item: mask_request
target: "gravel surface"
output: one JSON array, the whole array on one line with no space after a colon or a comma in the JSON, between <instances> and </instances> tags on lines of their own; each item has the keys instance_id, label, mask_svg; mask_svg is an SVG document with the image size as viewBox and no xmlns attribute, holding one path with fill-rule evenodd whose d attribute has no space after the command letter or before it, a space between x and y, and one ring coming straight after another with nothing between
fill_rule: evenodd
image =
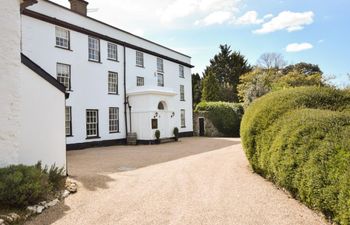
<instances>
[{"instance_id":1,"label":"gravel surface","mask_svg":"<svg viewBox=\"0 0 350 225\"><path fill-rule=\"evenodd\" d=\"M79 192L69 197L62 203L30 221L26 225L43 225L47 224L64 225L135 225L158 225L167 224L190 225L257 225L261 224L272 225L310 225L327 224L323 218L287 195L259 176L251 172L242 148L238 139L186 138L179 142L153 146L140 146L130 147L122 146L69 152L68 157L70 175L79 182Z\"/></svg>"}]
</instances>

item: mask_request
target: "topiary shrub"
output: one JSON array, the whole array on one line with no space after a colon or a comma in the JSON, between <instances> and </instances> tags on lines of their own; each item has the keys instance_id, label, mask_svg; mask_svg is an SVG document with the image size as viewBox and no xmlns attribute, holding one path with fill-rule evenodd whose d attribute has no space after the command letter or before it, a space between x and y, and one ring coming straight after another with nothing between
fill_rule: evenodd
<instances>
[{"instance_id":1,"label":"topiary shrub","mask_svg":"<svg viewBox=\"0 0 350 225\"><path fill-rule=\"evenodd\" d=\"M160 131L158 130L155 131L156 143L159 144L160 142Z\"/></svg>"},{"instance_id":2,"label":"topiary shrub","mask_svg":"<svg viewBox=\"0 0 350 225\"><path fill-rule=\"evenodd\" d=\"M40 162L34 166L14 165L4 168L0 168L0 202L2 206L23 208L29 205L36 204L41 201L46 200L56 191L63 189L65 181L64 170L63 168L57 168L56 166L52 166L48 171L47 167L43 169Z\"/></svg>"},{"instance_id":3,"label":"topiary shrub","mask_svg":"<svg viewBox=\"0 0 350 225\"><path fill-rule=\"evenodd\" d=\"M203 111L201 112L207 112L209 118L213 124L218 130L218 131L222 133L226 136L231 136L238 137L240 132L240 125L241 119L243 115L243 108L242 104L237 103L219 102L200 102L196 107L195 112Z\"/></svg>"},{"instance_id":4,"label":"topiary shrub","mask_svg":"<svg viewBox=\"0 0 350 225\"><path fill-rule=\"evenodd\" d=\"M350 97L349 93L334 89L309 87L284 90L268 94L255 102L247 109L242 121L241 132L243 145L247 156L254 170L263 176L289 191L295 197L310 207L321 211L328 217L341 224L350 225L350 112L346 110L350 105Z\"/></svg>"},{"instance_id":5,"label":"topiary shrub","mask_svg":"<svg viewBox=\"0 0 350 225\"><path fill-rule=\"evenodd\" d=\"M175 137L175 141L178 141L179 135L179 130L176 126L173 131L174 137Z\"/></svg>"}]
</instances>

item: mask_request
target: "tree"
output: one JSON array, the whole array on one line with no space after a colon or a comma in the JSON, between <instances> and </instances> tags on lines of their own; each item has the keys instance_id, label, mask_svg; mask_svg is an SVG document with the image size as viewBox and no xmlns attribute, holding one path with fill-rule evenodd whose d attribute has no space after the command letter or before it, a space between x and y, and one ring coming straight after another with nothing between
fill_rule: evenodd
<instances>
[{"instance_id":1,"label":"tree","mask_svg":"<svg viewBox=\"0 0 350 225\"><path fill-rule=\"evenodd\" d=\"M232 52L229 45L220 45L220 52L213 57L210 61L210 65L206 67L204 73L204 77L208 76L209 73L214 73L218 81L221 94L221 101L227 101L229 102L238 101L238 95L237 86L239 82L239 78L241 75L251 71L251 67L248 63L246 58L237 51Z\"/></svg>"},{"instance_id":2,"label":"tree","mask_svg":"<svg viewBox=\"0 0 350 225\"><path fill-rule=\"evenodd\" d=\"M203 80L202 99L202 101L221 101L220 86L215 74L211 72L208 72L208 73Z\"/></svg>"},{"instance_id":3,"label":"tree","mask_svg":"<svg viewBox=\"0 0 350 225\"><path fill-rule=\"evenodd\" d=\"M261 55L257 61L257 65L262 68L267 69L280 69L284 68L287 64L287 63L282 54L278 53L265 53Z\"/></svg>"},{"instance_id":4,"label":"tree","mask_svg":"<svg viewBox=\"0 0 350 225\"><path fill-rule=\"evenodd\" d=\"M313 64L302 62L292 65L289 65L282 69L282 73L284 74L288 74L289 72L296 71L299 73L306 75L311 75L316 73L320 74L324 74L323 73L317 64Z\"/></svg>"},{"instance_id":5,"label":"tree","mask_svg":"<svg viewBox=\"0 0 350 225\"><path fill-rule=\"evenodd\" d=\"M202 93L202 80L199 74L197 72L196 74L192 74L192 94L193 108L201 101Z\"/></svg>"}]
</instances>

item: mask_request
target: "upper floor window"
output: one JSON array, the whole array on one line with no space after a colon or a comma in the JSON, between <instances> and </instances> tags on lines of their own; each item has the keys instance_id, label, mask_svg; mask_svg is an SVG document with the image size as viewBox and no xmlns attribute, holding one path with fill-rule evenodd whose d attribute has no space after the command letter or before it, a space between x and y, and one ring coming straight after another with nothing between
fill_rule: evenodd
<instances>
[{"instance_id":1,"label":"upper floor window","mask_svg":"<svg viewBox=\"0 0 350 225\"><path fill-rule=\"evenodd\" d=\"M164 75L161 73L157 73L157 85L163 87L164 85Z\"/></svg>"},{"instance_id":2,"label":"upper floor window","mask_svg":"<svg viewBox=\"0 0 350 225\"><path fill-rule=\"evenodd\" d=\"M144 86L144 77L141 77L137 76L137 86Z\"/></svg>"},{"instance_id":3,"label":"upper floor window","mask_svg":"<svg viewBox=\"0 0 350 225\"><path fill-rule=\"evenodd\" d=\"M179 66L179 77L184 78L184 66L180 65Z\"/></svg>"},{"instance_id":4,"label":"upper floor window","mask_svg":"<svg viewBox=\"0 0 350 225\"><path fill-rule=\"evenodd\" d=\"M111 94L118 94L118 73L113 72L109 72L108 75L108 93Z\"/></svg>"},{"instance_id":5,"label":"upper floor window","mask_svg":"<svg viewBox=\"0 0 350 225\"><path fill-rule=\"evenodd\" d=\"M67 90L71 90L71 66L66 64L58 63L57 64L56 68L57 74L57 80L66 87Z\"/></svg>"},{"instance_id":6,"label":"upper floor window","mask_svg":"<svg viewBox=\"0 0 350 225\"><path fill-rule=\"evenodd\" d=\"M65 28L57 27L56 28L56 46L62 48L69 49L70 47L70 35L69 30L63 29Z\"/></svg>"},{"instance_id":7,"label":"upper floor window","mask_svg":"<svg viewBox=\"0 0 350 225\"><path fill-rule=\"evenodd\" d=\"M93 61L100 62L100 40L96 38L90 37L89 38L88 42L89 52L89 60Z\"/></svg>"},{"instance_id":8,"label":"upper floor window","mask_svg":"<svg viewBox=\"0 0 350 225\"><path fill-rule=\"evenodd\" d=\"M109 132L112 133L119 132L119 108L117 107L110 107L109 110Z\"/></svg>"},{"instance_id":9,"label":"upper floor window","mask_svg":"<svg viewBox=\"0 0 350 225\"><path fill-rule=\"evenodd\" d=\"M180 85L180 99L181 101L185 101L184 86L185 85Z\"/></svg>"},{"instance_id":10,"label":"upper floor window","mask_svg":"<svg viewBox=\"0 0 350 225\"><path fill-rule=\"evenodd\" d=\"M181 119L181 126L182 128L186 127L185 116L185 109L181 109L181 115L180 113Z\"/></svg>"},{"instance_id":11,"label":"upper floor window","mask_svg":"<svg viewBox=\"0 0 350 225\"><path fill-rule=\"evenodd\" d=\"M117 45L112 43L108 43L108 59L111 60L118 61L118 47Z\"/></svg>"},{"instance_id":12,"label":"upper floor window","mask_svg":"<svg viewBox=\"0 0 350 225\"><path fill-rule=\"evenodd\" d=\"M136 66L143 67L144 67L144 54L142 52L138 51L136 51Z\"/></svg>"},{"instance_id":13,"label":"upper floor window","mask_svg":"<svg viewBox=\"0 0 350 225\"><path fill-rule=\"evenodd\" d=\"M99 134L98 129L99 131L98 114L98 110L93 109L90 109L86 110L86 133L88 138L91 137L98 137Z\"/></svg>"},{"instance_id":14,"label":"upper floor window","mask_svg":"<svg viewBox=\"0 0 350 225\"><path fill-rule=\"evenodd\" d=\"M157 71L160 72L164 72L164 70L163 59L159 58L157 58Z\"/></svg>"},{"instance_id":15,"label":"upper floor window","mask_svg":"<svg viewBox=\"0 0 350 225\"><path fill-rule=\"evenodd\" d=\"M72 115L71 106L66 106L65 109L65 122L66 136L72 136Z\"/></svg>"}]
</instances>

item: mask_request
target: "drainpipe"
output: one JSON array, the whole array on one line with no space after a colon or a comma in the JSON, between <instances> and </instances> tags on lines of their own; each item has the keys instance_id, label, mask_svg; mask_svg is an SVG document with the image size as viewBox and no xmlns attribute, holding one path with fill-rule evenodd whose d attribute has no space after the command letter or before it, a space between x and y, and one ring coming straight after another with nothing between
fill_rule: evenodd
<instances>
[{"instance_id":1,"label":"drainpipe","mask_svg":"<svg viewBox=\"0 0 350 225\"><path fill-rule=\"evenodd\" d=\"M130 133L132 133L132 123L131 114L131 110L132 106L129 104L129 100L128 103L129 111L130 125Z\"/></svg>"},{"instance_id":2,"label":"drainpipe","mask_svg":"<svg viewBox=\"0 0 350 225\"><path fill-rule=\"evenodd\" d=\"M123 62L124 68L124 75L123 73L124 81L123 83L124 87L124 113L125 121L125 125L126 137L128 133L127 116L127 106L128 102L127 104L126 89L126 48L124 44L123 48L124 52L124 58Z\"/></svg>"}]
</instances>

